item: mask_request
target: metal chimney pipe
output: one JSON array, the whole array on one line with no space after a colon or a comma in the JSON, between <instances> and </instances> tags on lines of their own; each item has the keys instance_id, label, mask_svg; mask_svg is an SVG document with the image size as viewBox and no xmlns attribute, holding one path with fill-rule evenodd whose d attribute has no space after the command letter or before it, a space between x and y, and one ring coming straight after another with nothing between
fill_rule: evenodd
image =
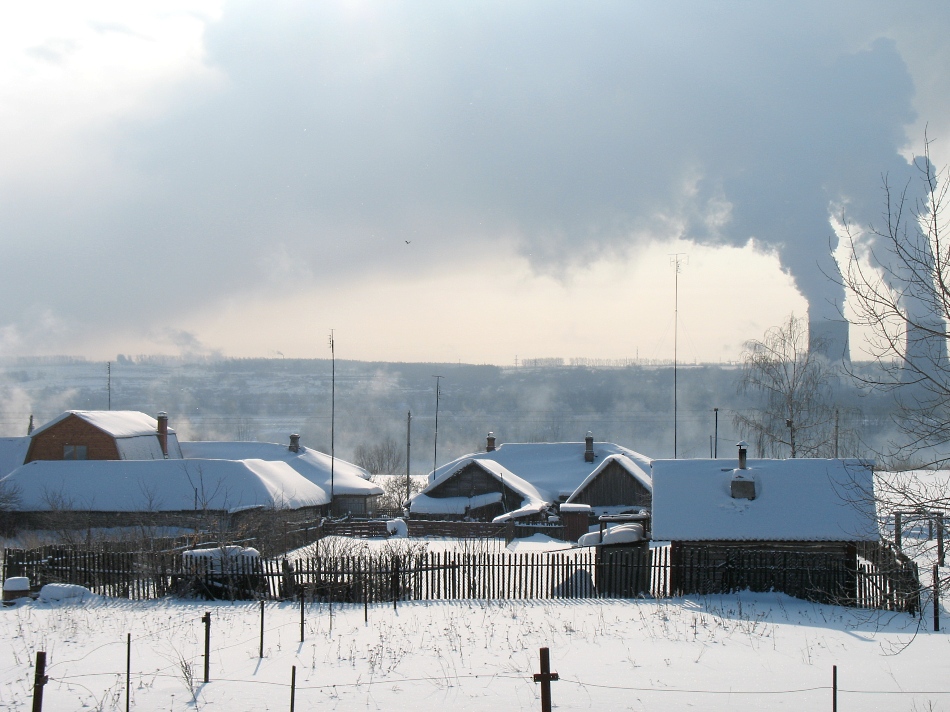
<instances>
[{"instance_id":1,"label":"metal chimney pipe","mask_svg":"<svg viewBox=\"0 0 950 712\"><path fill-rule=\"evenodd\" d=\"M745 441L741 441L737 444L738 448L738 457L739 469L743 470L747 469L747 450L748 446Z\"/></svg>"},{"instance_id":2,"label":"metal chimney pipe","mask_svg":"<svg viewBox=\"0 0 950 712\"><path fill-rule=\"evenodd\" d=\"M157 416L157 429L158 437L164 458L168 460L168 416L166 412L159 412Z\"/></svg>"}]
</instances>

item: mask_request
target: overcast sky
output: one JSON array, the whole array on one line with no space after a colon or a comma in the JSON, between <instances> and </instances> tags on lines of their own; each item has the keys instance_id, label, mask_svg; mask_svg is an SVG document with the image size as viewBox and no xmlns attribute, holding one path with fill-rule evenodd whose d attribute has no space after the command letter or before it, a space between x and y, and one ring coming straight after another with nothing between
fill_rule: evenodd
<instances>
[{"instance_id":1,"label":"overcast sky","mask_svg":"<svg viewBox=\"0 0 950 712\"><path fill-rule=\"evenodd\" d=\"M922 150L925 125L939 166L950 160L950 5L933 2L703 2L162 2L32 3L7 11L0 35L0 355L73 354L106 360L120 353L219 353L230 356L326 357L329 330L336 332L338 358L513 363L516 357L671 358L675 277L670 254L685 254L679 281L680 359L735 360L744 340L757 337L789 313L833 316L843 297L828 278L835 235L828 216L844 211L859 227L880 219L882 173L902 183L908 175L907 157Z\"/></svg>"}]
</instances>

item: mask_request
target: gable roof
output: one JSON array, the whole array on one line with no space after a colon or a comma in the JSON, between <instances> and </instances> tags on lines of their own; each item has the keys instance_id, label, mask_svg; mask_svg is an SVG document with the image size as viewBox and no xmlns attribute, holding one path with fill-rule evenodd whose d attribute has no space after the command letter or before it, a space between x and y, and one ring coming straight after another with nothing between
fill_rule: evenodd
<instances>
[{"instance_id":1,"label":"gable roof","mask_svg":"<svg viewBox=\"0 0 950 712\"><path fill-rule=\"evenodd\" d=\"M492 521L504 521L510 518L540 512L546 504L544 496L531 484L493 460L470 456L457 461L457 465L453 470L445 472L439 479L431 483L421 492L412 497L410 509L415 514L462 514L467 508L472 509L503 501L502 493L485 493L471 497L430 497L429 493L454 475L470 467L478 468L500 483L519 494L522 498L517 509L497 517Z\"/></svg>"},{"instance_id":2,"label":"gable roof","mask_svg":"<svg viewBox=\"0 0 950 712\"><path fill-rule=\"evenodd\" d=\"M749 460L746 470L733 469L728 460L654 460L653 465L653 538L659 540L688 541L876 541L878 537L873 491L873 474L868 463L857 460L791 459L787 460ZM756 499L733 499L730 493L732 478L739 473L755 482Z\"/></svg>"},{"instance_id":3,"label":"gable roof","mask_svg":"<svg viewBox=\"0 0 950 712\"><path fill-rule=\"evenodd\" d=\"M59 508L81 511L131 512L138 511L194 511L197 498L199 508L232 512L255 507L298 508L329 503L329 494L300 475L284 462L256 460L163 460L34 461L20 467L1 481L17 488L20 499L17 509L21 511L47 511Z\"/></svg>"},{"instance_id":4,"label":"gable roof","mask_svg":"<svg viewBox=\"0 0 950 712\"><path fill-rule=\"evenodd\" d=\"M93 411L71 410L64 413L34 430L31 434L31 438L43 433L70 417L76 417L112 437L115 442L121 460L146 460L165 459L158 436L158 419L138 411ZM182 457L174 428L169 427L167 441L168 457L176 459Z\"/></svg>"},{"instance_id":5,"label":"gable roof","mask_svg":"<svg viewBox=\"0 0 950 712\"><path fill-rule=\"evenodd\" d=\"M424 491L457 472L461 466L471 460L495 463L530 485L543 501L556 502L562 497L570 497L591 475L603 468L606 459L612 456L623 456L618 460L647 487L651 487L650 459L641 454L613 443L595 442L593 446L595 455L594 463L586 462L584 458L586 447L584 442L569 443L504 443L494 451L474 453L464 456L442 466L429 475L429 484Z\"/></svg>"},{"instance_id":6,"label":"gable roof","mask_svg":"<svg viewBox=\"0 0 950 712\"><path fill-rule=\"evenodd\" d=\"M331 488L331 457L327 454L302 446L296 454L285 445L253 442L186 442L180 443L182 456L187 459L243 460L254 459L271 462L283 462L299 474L329 494ZM383 494L383 489L371 482L367 471L349 462L336 458L333 464L333 495L348 495L371 496Z\"/></svg>"},{"instance_id":7,"label":"gable roof","mask_svg":"<svg viewBox=\"0 0 950 712\"><path fill-rule=\"evenodd\" d=\"M599 476L603 470L613 462L617 463L642 485L648 490L652 490L652 477L649 473L652 466L645 472L632 458L625 454L618 453L607 456L598 465L577 487L566 502L571 502Z\"/></svg>"},{"instance_id":8,"label":"gable roof","mask_svg":"<svg viewBox=\"0 0 950 712\"><path fill-rule=\"evenodd\" d=\"M81 419L117 439L149 435L157 435L158 424L155 418L139 411L94 411L72 410L63 413L54 419L35 429L30 435L34 437L71 416L75 416ZM169 426L170 433L175 431Z\"/></svg>"}]
</instances>

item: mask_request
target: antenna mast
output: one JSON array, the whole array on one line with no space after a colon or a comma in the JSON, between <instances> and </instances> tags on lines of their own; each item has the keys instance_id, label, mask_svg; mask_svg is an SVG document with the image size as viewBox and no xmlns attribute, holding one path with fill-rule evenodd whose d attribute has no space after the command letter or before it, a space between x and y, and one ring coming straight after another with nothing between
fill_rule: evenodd
<instances>
[{"instance_id":1,"label":"antenna mast","mask_svg":"<svg viewBox=\"0 0 950 712\"><path fill-rule=\"evenodd\" d=\"M332 515L334 500L334 485L335 463L335 353L334 330L331 329L330 333L329 342L331 353L331 362L332 366L331 375L331 493L330 510Z\"/></svg>"},{"instance_id":2,"label":"antenna mast","mask_svg":"<svg viewBox=\"0 0 950 712\"><path fill-rule=\"evenodd\" d=\"M438 375L433 375L433 377L437 379L436 398L435 423L434 448L434 455L433 474L437 467L437 450L438 428L439 396L440 398L440 379L445 376Z\"/></svg>"}]
</instances>

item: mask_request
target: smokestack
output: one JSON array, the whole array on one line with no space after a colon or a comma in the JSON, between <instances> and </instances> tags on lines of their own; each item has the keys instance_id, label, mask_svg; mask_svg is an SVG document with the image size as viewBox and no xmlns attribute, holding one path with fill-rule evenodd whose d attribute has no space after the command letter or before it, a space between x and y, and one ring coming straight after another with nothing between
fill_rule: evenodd
<instances>
[{"instance_id":1,"label":"smokestack","mask_svg":"<svg viewBox=\"0 0 950 712\"><path fill-rule=\"evenodd\" d=\"M737 444L738 448L738 457L739 469L743 470L747 469L747 449L748 445L745 441L741 441Z\"/></svg>"},{"instance_id":2,"label":"smokestack","mask_svg":"<svg viewBox=\"0 0 950 712\"><path fill-rule=\"evenodd\" d=\"M809 322L809 351L823 356L832 364L839 364L850 365L849 330L849 323L843 319L811 318Z\"/></svg>"},{"instance_id":3,"label":"smokestack","mask_svg":"<svg viewBox=\"0 0 950 712\"><path fill-rule=\"evenodd\" d=\"M165 459L168 459L168 415L164 411L157 414L157 430L159 442Z\"/></svg>"},{"instance_id":4,"label":"smokestack","mask_svg":"<svg viewBox=\"0 0 950 712\"><path fill-rule=\"evenodd\" d=\"M492 452L496 450L496 439L492 432L489 432L487 436L486 452Z\"/></svg>"},{"instance_id":5,"label":"smokestack","mask_svg":"<svg viewBox=\"0 0 950 712\"><path fill-rule=\"evenodd\" d=\"M591 463L594 462L595 456L593 446L593 438L592 434L589 430L585 439L585 452L584 456L585 462Z\"/></svg>"},{"instance_id":6,"label":"smokestack","mask_svg":"<svg viewBox=\"0 0 950 712\"><path fill-rule=\"evenodd\" d=\"M295 433L290 435L290 444L288 448L290 452L298 453L300 448L299 443L300 435Z\"/></svg>"}]
</instances>

